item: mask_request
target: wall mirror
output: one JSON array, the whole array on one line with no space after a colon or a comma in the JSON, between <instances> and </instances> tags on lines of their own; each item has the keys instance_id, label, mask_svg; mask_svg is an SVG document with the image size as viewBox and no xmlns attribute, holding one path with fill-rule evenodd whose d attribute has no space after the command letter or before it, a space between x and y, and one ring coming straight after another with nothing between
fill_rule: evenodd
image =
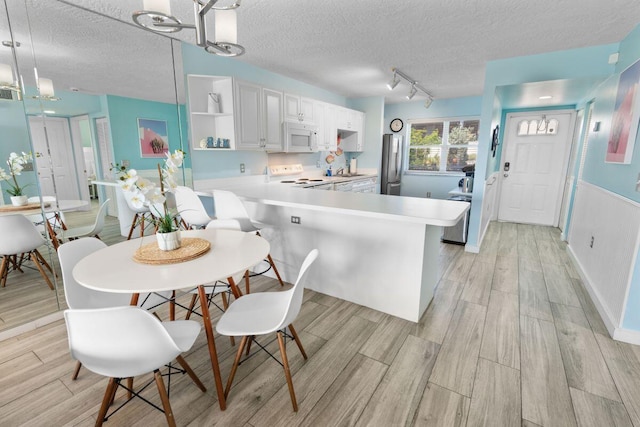
<instances>
[{"instance_id":1,"label":"wall mirror","mask_svg":"<svg viewBox=\"0 0 640 427\"><path fill-rule=\"evenodd\" d=\"M91 180L113 181L110 164L126 162L131 168L151 172L163 158L146 156L140 141L139 119L165 123L169 151L185 147L186 123L184 107L184 83L180 42L58 0L3 0L0 10L0 64L11 65L17 83L23 88L23 100L18 100L17 93L6 90L0 91L0 158L3 164L11 152L38 152L33 171L24 171L19 178L27 187L27 195L55 197L57 201L78 199L87 205L66 214L72 221L86 222L94 216L100 202L110 199L109 215L118 216L114 187L90 185ZM0 287L0 331L38 319L65 308L61 276L55 280L56 291L49 290L38 272L27 268L24 273L11 272L4 288ZM48 262L59 271L55 249L43 254ZM190 162L186 161L183 180L190 185ZM4 182L1 205L10 203Z\"/></svg>"}]
</instances>

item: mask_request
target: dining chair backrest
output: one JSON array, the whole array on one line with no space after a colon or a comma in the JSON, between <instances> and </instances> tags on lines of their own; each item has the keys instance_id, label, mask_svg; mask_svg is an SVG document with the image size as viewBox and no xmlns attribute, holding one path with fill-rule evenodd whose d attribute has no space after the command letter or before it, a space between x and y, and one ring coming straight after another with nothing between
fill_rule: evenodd
<instances>
[{"instance_id":1,"label":"dining chair backrest","mask_svg":"<svg viewBox=\"0 0 640 427\"><path fill-rule=\"evenodd\" d=\"M191 226L205 227L212 219L208 214L202 202L197 194L190 188L182 186L178 186L174 193L177 210L182 219Z\"/></svg>"},{"instance_id":2,"label":"dining chair backrest","mask_svg":"<svg viewBox=\"0 0 640 427\"><path fill-rule=\"evenodd\" d=\"M287 307L285 311L284 318L280 325L279 329L283 328L293 323L300 311L303 299L304 282L309 268L317 258L319 253L318 249L313 249L306 257L301 267L296 281L293 287L289 290L284 292L290 293L290 298Z\"/></svg>"},{"instance_id":3,"label":"dining chair backrest","mask_svg":"<svg viewBox=\"0 0 640 427\"><path fill-rule=\"evenodd\" d=\"M12 215L0 216L0 255L10 255L26 253L30 252L42 245L46 243L41 234L33 223L26 217L20 214Z\"/></svg>"},{"instance_id":4,"label":"dining chair backrest","mask_svg":"<svg viewBox=\"0 0 640 427\"><path fill-rule=\"evenodd\" d=\"M255 227L252 225L250 217L242 201L238 198L236 194L232 192L224 190L213 190L213 194L216 218L222 220L233 220L238 221L243 231L254 231Z\"/></svg>"},{"instance_id":5,"label":"dining chair backrest","mask_svg":"<svg viewBox=\"0 0 640 427\"><path fill-rule=\"evenodd\" d=\"M108 204L111 199L107 199L100 205L93 228L93 231L88 235L94 235L98 234L103 230L107 213Z\"/></svg>"},{"instance_id":6,"label":"dining chair backrest","mask_svg":"<svg viewBox=\"0 0 640 427\"><path fill-rule=\"evenodd\" d=\"M137 376L154 370L170 362L179 355L182 351L159 320L147 311L131 306L123 306L102 309L66 310L64 314L68 333L70 351L73 358L81 362L85 367L94 372L108 377L125 378ZM200 324L194 323L194 328L199 328Z\"/></svg>"},{"instance_id":7,"label":"dining chair backrest","mask_svg":"<svg viewBox=\"0 0 640 427\"><path fill-rule=\"evenodd\" d=\"M129 305L131 298L131 294L103 292L90 289L78 283L74 278L72 272L77 263L86 256L108 246L100 240L92 237L85 237L62 244L58 249L58 256L62 273L63 282L65 297L68 307L72 309L82 309L103 308Z\"/></svg>"}]
</instances>

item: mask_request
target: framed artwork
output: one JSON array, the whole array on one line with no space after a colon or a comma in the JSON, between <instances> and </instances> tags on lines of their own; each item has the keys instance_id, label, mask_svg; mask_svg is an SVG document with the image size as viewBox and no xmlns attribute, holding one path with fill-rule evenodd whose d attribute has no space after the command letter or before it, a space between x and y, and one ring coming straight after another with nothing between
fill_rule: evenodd
<instances>
[{"instance_id":1,"label":"framed artwork","mask_svg":"<svg viewBox=\"0 0 640 427\"><path fill-rule=\"evenodd\" d=\"M491 151L492 149L492 157L496 156L497 147L499 144L499 125L496 125L496 126L493 131L492 136Z\"/></svg>"},{"instance_id":2,"label":"framed artwork","mask_svg":"<svg viewBox=\"0 0 640 427\"><path fill-rule=\"evenodd\" d=\"M638 124L640 116L640 91L638 88L640 84L640 59L621 73L619 81L613 115L611 125L611 130L607 146L605 162L612 163L629 164L631 161L638 128Z\"/></svg>"},{"instance_id":3,"label":"framed artwork","mask_svg":"<svg viewBox=\"0 0 640 427\"><path fill-rule=\"evenodd\" d=\"M138 126L141 157L145 158L164 157L169 150L169 145L167 127L167 122L163 120L148 119L138 118Z\"/></svg>"}]
</instances>

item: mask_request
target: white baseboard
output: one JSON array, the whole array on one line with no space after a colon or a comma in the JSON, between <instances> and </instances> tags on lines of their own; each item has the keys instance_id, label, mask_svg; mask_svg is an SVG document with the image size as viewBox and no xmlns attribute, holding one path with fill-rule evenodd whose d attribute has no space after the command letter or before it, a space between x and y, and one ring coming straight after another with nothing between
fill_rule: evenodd
<instances>
[{"instance_id":1,"label":"white baseboard","mask_svg":"<svg viewBox=\"0 0 640 427\"><path fill-rule=\"evenodd\" d=\"M615 340L624 342L636 345L640 345L640 331L631 330L620 328L616 328L612 338Z\"/></svg>"},{"instance_id":2,"label":"white baseboard","mask_svg":"<svg viewBox=\"0 0 640 427\"><path fill-rule=\"evenodd\" d=\"M636 345L640 345L640 331L619 328L615 319L611 316L600 302L599 295L595 288L591 284L588 277L584 272L580 263L575 256L570 246L567 246L567 251L590 296L604 323L612 339L623 342Z\"/></svg>"},{"instance_id":3,"label":"white baseboard","mask_svg":"<svg viewBox=\"0 0 640 427\"><path fill-rule=\"evenodd\" d=\"M467 252L474 253L479 253L480 251L480 247L478 246L466 244L464 249L466 253Z\"/></svg>"}]
</instances>

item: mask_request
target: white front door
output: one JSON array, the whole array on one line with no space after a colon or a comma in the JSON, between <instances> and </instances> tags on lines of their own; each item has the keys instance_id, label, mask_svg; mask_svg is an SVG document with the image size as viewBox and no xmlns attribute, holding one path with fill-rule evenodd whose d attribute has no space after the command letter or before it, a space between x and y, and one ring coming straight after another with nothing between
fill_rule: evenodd
<instances>
[{"instance_id":1,"label":"white front door","mask_svg":"<svg viewBox=\"0 0 640 427\"><path fill-rule=\"evenodd\" d=\"M557 226L562 195L567 169L568 153L575 123L575 111L549 111L507 114L505 139L501 162L501 186L498 219L502 221Z\"/></svg>"},{"instance_id":2,"label":"white front door","mask_svg":"<svg viewBox=\"0 0 640 427\"><path fill-rule=\"evenodd\" d=\"M73 147L70 135L69 124L67 118L52 117L44 117L29 116L29 123L35 152L41 154L35 158L41 190L43 196L54 196L60 199L74 200L83 199L79 189L77 171L73 153Z\"/></svg>"}]
</instances>

